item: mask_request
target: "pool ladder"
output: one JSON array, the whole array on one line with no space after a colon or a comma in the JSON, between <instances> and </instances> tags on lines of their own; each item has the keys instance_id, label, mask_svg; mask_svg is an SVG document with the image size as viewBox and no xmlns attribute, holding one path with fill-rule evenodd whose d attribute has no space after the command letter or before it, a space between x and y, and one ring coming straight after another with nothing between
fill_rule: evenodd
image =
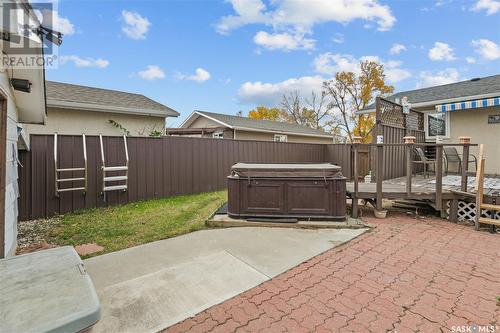
<instances>
[{"instance_id":1,"label":"pool ladder","mask_svg":"<svg viewBox=\"0 0 500 333\"><path fill-rule=\"evenodd\" d=\"M102 135L99 135L101 153L102 163L102 194L105 194L106 192L119 190L126 191L128 188L128 178L129 158L127 144L127 140L125 134L123 137L124 146L126 162L126 165L122 166L106 166L105 160L104 147L103 142ZM125 172L125 174L116 176L116 175L110 177L109 173L115 173L118 172ZM122 182L122 180L126 183L118 185L112 185L108 183Z\"/></svg>"},{"instance_id":2,"label":"pool ladder","mask_svg":"<svg viewBox=\"0 0 500 333\"><path fill-rule=\"evenodd\" d=\"M54 135L54 152L55 174L55 190L56 196L59 196L59 193L63 192L78 191L83 191L84 196L87 191L87 180L88 176L87 167L87 162L86 139L85 134L82 134L83 153L84 161L84 167L68 168L58 168L58 135L56 132ZM71 182L73 186L75 182L83 182L83 186L76 187L60 188L60 183ZM67 178L61 176L70 172L73 174L74 171L79 172L83 172L83 177Z\"/></svg>"}]
</instances>

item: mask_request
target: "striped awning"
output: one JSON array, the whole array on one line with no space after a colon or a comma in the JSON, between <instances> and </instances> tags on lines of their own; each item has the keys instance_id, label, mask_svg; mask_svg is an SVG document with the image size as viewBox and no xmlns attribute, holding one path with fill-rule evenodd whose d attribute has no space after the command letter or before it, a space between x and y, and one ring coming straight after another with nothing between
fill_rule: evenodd
<instances>
[{"instance_id":1,"label":"striped awning","mask_svg":"<svg viewBox=\"0 0 500 333\"><path fill-rule=\"evenodd\" d=\"M459 102L442 104L436 105L436 111L439 112L455 111L467 109L481 108L483 107L500 106L500 97L494 97L492 98L480 99L476 100L464 101Z\"/></svg>"}]
</instances>

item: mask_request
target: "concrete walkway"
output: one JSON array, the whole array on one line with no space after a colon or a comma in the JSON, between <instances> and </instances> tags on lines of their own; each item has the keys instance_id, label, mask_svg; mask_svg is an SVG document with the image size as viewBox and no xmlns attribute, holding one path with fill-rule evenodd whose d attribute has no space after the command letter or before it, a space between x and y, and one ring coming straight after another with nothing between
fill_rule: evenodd
<instances>
[{"instance_id":1,"label":"concrete walkway","mask_svg":"<svg viewBox=\"0 0 500 333\"><path fill-rule=\"evenodd\" d=\"M205 230L92 258L85 261L86 267L94 283L102 304L102 320L94 327L93 332L155 332L183 320L212 306L250 289L335 246L343 243L363 233L367 229L313 230L270 228L250 228Z\"/></svg>"}]
</instances>

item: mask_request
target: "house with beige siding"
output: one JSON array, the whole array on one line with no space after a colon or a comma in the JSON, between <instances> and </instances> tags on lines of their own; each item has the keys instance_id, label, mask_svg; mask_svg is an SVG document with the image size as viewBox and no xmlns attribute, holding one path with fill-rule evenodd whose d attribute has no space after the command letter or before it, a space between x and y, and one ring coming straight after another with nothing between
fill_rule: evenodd
<instances>
[{"instance_id":1,"label":"house with beige siding","mask_svg":"<svg viewBox=\"0 0 500 333\"><path fill-rule=\"evenodd\" d=\"M47 103L47 114L43 125L25 125L26 131L30 134L57 134L78 135L84 134L89 135L117 135L146 136L157 133L163 134L167 117L177 117L180 113L168 107L140 94L51 81L46 81Z\"/></svg>"},{"instance_id":2,"label":"house with beige siding","mask_svg":"<svg viewBox=\"0 0 500 333\"><path fill-rule=\"evenodd\" d=\"M335 143L337 138L332 135L321 130L311 128L306 126L276 121L252 119L246 117L201 111L195 111L181 124L180 128L167 128L166 135L211 138L245 140L287 142L324 144Z\"/></svg>"},{"instance_id":3,"label":"house with beige siding","mask_svg":"<svg viewBox=\"0 0 500 333\"><path fill-rule=\"evenodd\" d=\"M400 92L385 98L400 104L405 96L414 110L424 113L425 140L430 143L436 142L436 138L442 139L443 143L458 143L461 136L471 137L471 142L477 144L484 144L484 152L486 160L485 173L493 175L500 175L500 74L449 84L408 91ZM375 112L374 104L359 112L361 114ZM478 152L478 147L471 147L471 153L477 156Z\"/></svg>"}]
</instances>

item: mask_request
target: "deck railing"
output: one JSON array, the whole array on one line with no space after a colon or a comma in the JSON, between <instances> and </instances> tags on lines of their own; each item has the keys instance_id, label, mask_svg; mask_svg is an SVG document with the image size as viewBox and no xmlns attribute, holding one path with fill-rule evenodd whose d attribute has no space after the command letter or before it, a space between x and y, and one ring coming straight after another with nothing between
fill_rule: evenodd
<instances>
[{"instance_id":1,"label":"deck railing","mask_svg":"<svg viewBox=\"0 0 500 333\"><path fill-rule=\"evenodd\" d=\"M444 160L443 151L443 147L462 147L462 167L460 171L461 177L461 192L467 192L467 184L469 159L470 147L478 146L477 144L465 143L440 144L432 143L418 143L409 141L408 143L375 143L369 144L353 143L352 148L354 153L353 160L353 182L354 192L352 195L352 213L353 217L357 217L358 213L358 198L359 184L358 165L359 159L358 154L361 147L366 147L375 148L375 155L376 159L375 168L373 171L375 177L376 187L376 209L382 211L384 158L384 148L389 147L405 147L406 163L406 198L413 198L412 194L413 156L414 147L435 147L436 156L435 157L435 206L437 210L443 210L443 205L442 195L443 193L443 164Z\"/></svg>"}]
</instances>

